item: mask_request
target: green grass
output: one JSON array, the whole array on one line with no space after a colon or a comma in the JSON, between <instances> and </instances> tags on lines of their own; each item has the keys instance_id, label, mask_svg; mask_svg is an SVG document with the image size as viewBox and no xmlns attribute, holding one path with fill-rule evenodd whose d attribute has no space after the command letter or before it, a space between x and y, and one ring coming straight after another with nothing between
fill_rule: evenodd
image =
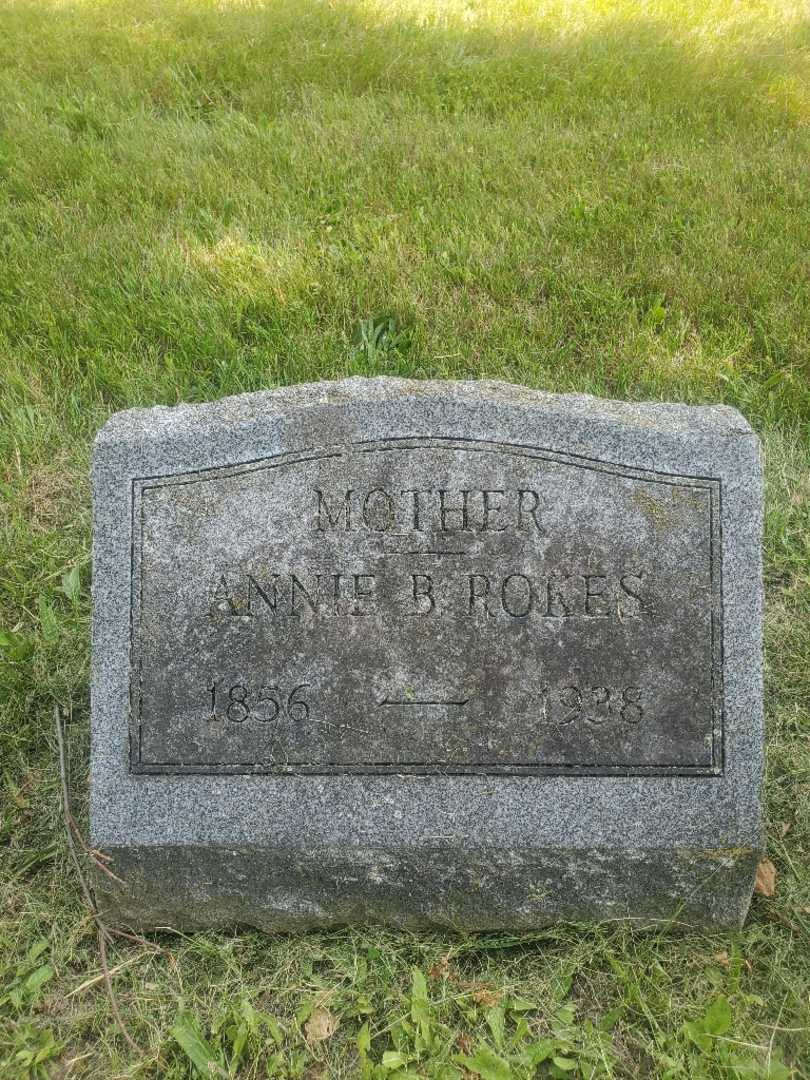
<instances>
[{"instance_id":1,"label":"green grass","mask_svg":"<svg viewBox=\"0 0 810 1080\"><path fill-rule=\"evenodd\" d=\"M430 0L21 2L6 0L0 7L0 1077L181 1077L208 1075L208 1061L233 1076L368 1077L555 1076L810 1077L810 276L810 16L791 0L618 2ZM95 936L65 846L51 717L54 701L74 708L69 737L77 812L84 819L88 745L89 446L109 412L131 405L197 400L296 381L369 373L507 379L549 389L587 391L615 397L724 401L741 409L762 435L769 461L766 546L769 853L779 871L774 899L756 898L744 931L719 937L640 934L621 926L556 928L533 936L410 935L366 928L271 938L252 931L158 936L159 953L122 940L109 955L118 997L137 1055L115 1028L100 974Z\"/></svg>"}]
</instances>

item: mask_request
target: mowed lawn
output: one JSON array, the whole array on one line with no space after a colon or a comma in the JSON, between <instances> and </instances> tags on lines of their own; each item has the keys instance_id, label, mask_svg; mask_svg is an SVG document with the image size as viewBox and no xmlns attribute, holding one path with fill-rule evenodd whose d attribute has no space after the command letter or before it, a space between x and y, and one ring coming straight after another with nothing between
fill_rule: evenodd
<instances>
[{"instance_id":1,"label":"mowed lawn","mask_svg":"<svg viewBox=\"0 0 810 1080\"><path fill-rule=\"evenodd\" d=\"M150 0L2 2L0 14L0 1077L484 1077L810 1077L810 10L789 0L642 2L471 0ZM743 932L709 936L633 931L622 925L556 927L531 935L412 934L357 928L270 937L249 929L115 941L107 958L127 1040L115 1022L102 976L96 936L65 841L53 719L55 702L73 715L67 732L75 813L86 826L90 577L89 455L94 433L114 409L203 399L299 381L385 373L418 377L501 378L543 388L624 397L726 402L741 409L762 436L768 467L766 547L767 627L768 853L777 870L775 896L757 896Z\"/></svg>"}]
</instances>

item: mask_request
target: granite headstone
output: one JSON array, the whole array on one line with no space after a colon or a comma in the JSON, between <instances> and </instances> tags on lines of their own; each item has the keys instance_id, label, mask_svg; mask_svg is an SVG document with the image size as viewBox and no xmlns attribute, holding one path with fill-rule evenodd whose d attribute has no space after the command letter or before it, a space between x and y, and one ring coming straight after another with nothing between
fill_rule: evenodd
<instances>
[{"instance_id":1,"label":"granite headstone","mask_svg":"<svg viewBox=\"0 0 810 1080\"><path fill-rule=\"evenodd\" d=\"M505 384L352 379L237 397L202 405L127 411L113 416L98 435L94 460L94 598L91 801L91 842L108 856L117 881L103 874L96 884L108 917L133 925L186 927L241 922L273 929L355 922L517 929L563 918L618 918L737 927L747 911L761 843L761 469L758 442L746 421L731 408L619 403L581 396L555 396Z\"/></svg>"}]
</instances>

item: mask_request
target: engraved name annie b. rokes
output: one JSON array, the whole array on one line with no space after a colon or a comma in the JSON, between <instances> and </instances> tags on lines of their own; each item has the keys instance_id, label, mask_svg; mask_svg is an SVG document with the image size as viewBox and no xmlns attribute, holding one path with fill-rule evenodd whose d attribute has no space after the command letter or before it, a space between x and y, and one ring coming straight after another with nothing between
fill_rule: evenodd
<instances>
[{"instance_id":1,"label":"engraved name annie b. rokes","mask_svg":"<svg viewBox=\"0 0 810 1080\"><path fill-rule=\"evenodd\" d=\"M719 486L717 480L654 473L530 447L464 440L413 438L301 452L222 469L134 481L131 770L138 772L652 773L711 774L722 771Z\"/></svg>"}]
</instances>

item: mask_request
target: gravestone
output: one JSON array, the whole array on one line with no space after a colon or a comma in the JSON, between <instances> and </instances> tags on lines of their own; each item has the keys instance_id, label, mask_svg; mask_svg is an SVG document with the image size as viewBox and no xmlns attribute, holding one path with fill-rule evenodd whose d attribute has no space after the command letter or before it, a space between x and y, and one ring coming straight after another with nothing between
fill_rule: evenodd
<instances>
[{"instance_id":1,"label":"gravestone","mask_svg":"<svg viewBox=\"0 0 810 1080\"><path fill-rule=\"evenodd\" d=\"M761 469L757 438L732 408L618 403L581 396L555 396L505 384L352 379L237 397L202 405L129 411L112 416L97 438L94 462L94 535L91 838L113 871L96 882L107 917L132 925L188 927L245 922L272 929L357 922L519 929L563 918L618 918L737 927L747 911L761 843Z\"/></svg>"}]
</instances>

